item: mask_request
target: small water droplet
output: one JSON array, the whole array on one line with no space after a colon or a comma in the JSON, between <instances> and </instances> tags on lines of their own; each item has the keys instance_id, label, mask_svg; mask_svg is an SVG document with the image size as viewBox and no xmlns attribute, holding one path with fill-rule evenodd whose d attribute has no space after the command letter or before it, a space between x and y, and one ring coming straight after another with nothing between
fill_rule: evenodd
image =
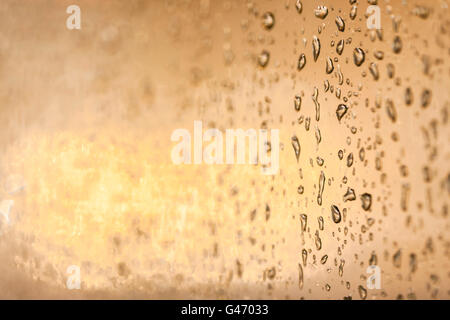
<instances>
[{"instance_id":1,"label":"small water droplet","mask_svg":"<svg viewBox=\"0 0 450 320\"><path fill-rule=\"evenodd\" d=\"M343 17L337 16L335 20L335 22L339 31L343 32L345 29L345 23L343 19L341 18Z\"/></svg>"},{"instance_id":2,"label":"small water droplet","mask_svg":"<svg viewBox=\"0 0 450 320\"><path fill-rule=\"evenodd\" d=\"M353 163L353 153L349 153L347 157L347 167L351 167Z\"/></svg>"},{"instance_id":3,"label":"small water droplet","mask_svg":"<svg viewBox=\"0 0 450 320\"><path fill-rule=\"evenodd\" d=\"M318 6L314 11L315 16L321 19L325 19L328 13L328 8L325 6Z\"/></svg>"},{"instance_id":4,"label":"small water droplet","mask_svg":"<svg viewBox=\"0 0 450 320\"><path fill-rule=\"evenodd\" d=\"M320 119L320 105L318 101L318 88L316 87L314 87L314 92L312 96L312 99L315 105L316 117L316 121L319 121Z\"/></svg>"},{"instance_id":5,"label":"small water droplet","mask_svg":"<svg viewBox=\"0 0 450 320\"><path fill-rule=\"evenodd\" d=\"M354 62L356 66L360 67L365 60L365 55L364 51L360 48L355 48L353 54Z\"/></svg>"},{"instance_id":6,"label":"small water droplet","mask_svg":"<svg viewBox=\"0 0 450 320\"><path fill-rule=\"evenodd\" d=\"M400 37L399 36L395 36L393 43L392 49L393 47L393 52L397 54L401 52L402 48L402 41Z\"/></svg>"},{"instance_id":7,"label":"small water droplet","mask_svg":"<svg viewBox=\"0 0 450 320\"><path fill-rule=\"evenodd\" d=\"M333 222L337 223L341 222L341 213L338 207L334 205L332 205L331 208L331 213Z\"/></svg>"},{"instance_id":8,"label":"small water droplet","mask_svg":"<svg viewBox=\"0 0 450 320\"><path fill-rule=\"evenodd\" d=\"M307 264L307 260L308 254L306 249L303 249L302 252L302 260L303 266L306 266Z\"/></svg>"},{"instance_id":9,"label":"small water droplet","mask_svg":"<svg viewBox=\"0 0 450 320\"><path fill-rule=\"evenodd\" d=\"M318 192L317 201L318 205L322 205L322 200L323 192L325 184L325 175L323 171L322 170L319 179L319 188Z\"/></svg>"},{"instance_id":10,"label":"small water droplet","mask_svg":"<svg viewBox=\"0 0 450 320\"><path fill-rule=\"evenodd\" d=\"M263 25L265 29L269 30L273 28L275 21L274 15L270 12L267 12L263 14Z\"/></svg>"},{"instance_id":11,"label":"small water droplet","mask_svg":"<svg viewBox=\"0 0 450 320\"><path fill-rule=\"evenodd\" d=\"M369 68L370 72L372 75L375 81L377 81L379 78L379 74L378 67L376 63L371 63Z\"/></svg>"},{"instance_id":12,"label":"small water droplet","mask_svg":"<svg viewBox=\"0 0 450 320\"><path fill-rule=\"evenodd\" d=\"M262 51L258 58L258 62L261 67L266 67L268 63L270 58L270 54L269 52L264 50L265 51Z\"/></svg>"},{"instance_id":13,"label":"small water droplet","mask_svg":"<svg viewBox=\"0 0 450 320\"><path fill-rule=\"evenodd\" d=\"M341 39L338 43L336 47L336 52L340 55L341 55L344 49L344 45L345 43L343 39Z\"/></svg>"},{"instance_id":14,"label":"small water droplet","mask_svg":"<svg viewBox=\"0 0 450 320\"><path fill-rule=\"evenodd\" d=\"M356 197L354 189L348 187L346 192L343 197L343 201L345 202L349 201L353 201L356 200Z\"/></svg>"},{"instance_id":15,"label":"small water droplet","mask_svg":"<svg viewBox=\"0 0 450 320\"><path fill-rule=\"evenodd\" d=\"M303 232L305 232L307 227L307 215L305 214L301 214L300 216L301 224L301 228Z\"/></svg>"},{"instance_id":16,"label":"small water droplet","mask_svg":"<svg viewBox=\"0 0 450 320\"><path fill-rule=\"evenodd\" d=\"M330 57L327 57L326 64L326 73L329 74L333 72L334 68L333 63Z\"/></svg>"},{"instance_id":17,"label":"small water droplet","mask_svg":"<svg viewBox=\"0 0 450 320\"><path fill-rule=\"evenodd\" d=\"M299 57L298 62L297 70L299 71L303 69L306 64L306 58L305 54L302 53Z\"/></svg>"},{"instance_id":18,"label":"small water droplet","mask_svg":"<svg viewBox=\"0 0 450 320\"><path fill-rule=\"evenodd\" d=\"M320 53L321 46L320 44L320 40L315 36L313 36L312 47L313 45L313 53L314 61L317 61L318 57Z\"/></svg>"},{"instance_id":19,"label":"small water droplet","mask_svg":"<svg viewBox=\"0 0 450 320\"><path fill-rule=\"evenodd\" d=\"M365 300L367 297L367 291L363 286L359 285L358 290L359 294L361 299Z\"/></svg>"},{"instance_id":20,"label":"small water droplet","mask_svg":"<svg viewBox=\"0 0 450 320\"><path fill-rule=\"evenodd\" d=\"M293 136L291 139L297 161L298 162L299 160L301 149L299 141L297 137L298 136Z\"/></svg>"},{"instance_id":21,"label":"small water droplet","mask_svg":"<svg viewBox=\"0 0 450 320\"><path fill-rule=\"evenodd\" d=\"M349 15L352 20L354 20L356 18L357 12L357 6L355 5L353 5L350 11L350 14Z\"/></svg>"},{"instance_id":22,"label":"small water droplet","mask_svg":"<svg viewBox=\"0 0 450 320\"><path fill-rule=\"evenodd\" d=\"M336 110L336 114L337 118L339 121L344 117L348 110L348 109L347 105L343 104L339 104Z\"/></svg>"},{"instance_id":23,"label":"small water droplet","mask_svg":"<svg viewBox=\"0 0 450 320\"><path fill-rule=\"evenodd\" d=\"M429 106L431 99L431 91L427 89L424 89L421 96L421 104L422 108L425 108Z\"/></svg>"},{"instance_id":24,"label":"small water droplet","mask_svg":"<svg viewBox=\"0 0 450 320\"><path fill-rule=\"evenodd\" d=\"M303 8L302 2L299 0L297 0L296 3L296 8L298 13L301 13Z\"/></svg>"},{"instance_id":25,"label":"small water droplet","mask_svg":"<svg viewBox=\"0 0 450 320\"><path fill-rule=\"evenodd\" d=\"M392 122L396 122L397 116L397 114L396 109L392 100L391 99L387 99L386 102L386 110L388 115Z\"/></svg>"},{"instance_id":26,"label":"small water droplet","mask_svg":"<svg viewBox=\"0 0 450 320\"><path fill-rule=\"evenodd\" d=\"M294 105L295 109L297 112L300 111L301 107L301 101L302 103L301 96L297 95L296 95L294 99Z\"/></svg>"},{"instance_id":27,"label":"small water droplet","mask_svg":"<svg viewBox=\"0 0 450 320\"><path fill-rule=\"evenodd\" d=\"M298 264L299 268L299 274L298 285L300 289L302 289L304 284L303 268L302 268L301 264Z\"/></svg>"},{"instance_id":28,"label":"small water droplet","mask_svg":"<svg viewBox=\"0 0 450 320\"><path fill-rule=\"evenodd\" d=\"M409 87L407 87L405 91L405 103L408 107L409 106L413 103L413 96L412 89Z\"/></svg>"},{"instance_id":29,"label":"small water droplet","mask_svg":"<svg viewBox=\"0 0 450 320\"><path fill-rule=\"evenodd\" d=\"M393 64L389 63L388 65L387 63L387 70L388 76L391 80L395 75L395 68Z\"/></svg>"},{"instance_id":30,"label":"small water droplet","mask_svg":"<svg viewBox=\"0 0 450 320\"><path fill-rule=\"evenodd\" d=\"M371 194L367 193L365 193L360 196L362 203L362 208L366 211L370 210L372 202L372 198Z\"/></svg>"}]
</instances>

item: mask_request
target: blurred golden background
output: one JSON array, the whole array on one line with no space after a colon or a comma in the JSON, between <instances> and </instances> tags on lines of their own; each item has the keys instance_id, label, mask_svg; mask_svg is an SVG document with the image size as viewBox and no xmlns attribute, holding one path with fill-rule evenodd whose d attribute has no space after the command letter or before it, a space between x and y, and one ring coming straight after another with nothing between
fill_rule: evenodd
<instances>
[{"instance_id":1,"label":"blurred golden background","mask_svg":"<svg viewBox=\"0 0 450 320\"><path fill-rule=\"evenodd\" d=\"M0 201L0 299L193 298L278 299L450 299L450 251L448 204L450 189L449 146L450 24L447 1L343 0L219 1L209 0L47 1L3 0L0 4ZM181 127L193 132L193 120L202 120L205 128L280 129L280 169L277 175L261 175L259 165L174 165L171 160L172 132ZM81 8L81 29L68 30L66 7L75 4ZM370 4L380 7L381 30L368 30L366 10ZM381 271L381 289L367 289L368 265L378 265ZM67 267L80 266L81 289L69 291ZM298 162L291 143L294 135L302 146ZM325 177L321 205L317 202L320 176ZM339 104L346 104L347 111L339 121L336 112ZM314 36L320 41L320 51L314 60L313 48ZM332 206L338 207L342 221L333 221ZM349 188L355 191L353 202L344 196ZM315 90L320 108L320 121L316 117ZM300 111L295 107L295 95L301 96ZM306 64L299 70L300 55L305 54ZM362 50L365 60L357 66Z\"/></svg>"}]
</instances>

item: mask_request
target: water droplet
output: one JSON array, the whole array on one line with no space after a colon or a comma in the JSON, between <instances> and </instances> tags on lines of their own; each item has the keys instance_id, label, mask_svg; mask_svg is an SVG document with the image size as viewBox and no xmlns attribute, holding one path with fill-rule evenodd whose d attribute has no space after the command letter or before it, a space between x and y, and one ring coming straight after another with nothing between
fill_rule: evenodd
<instances>
[{"instance_id":1,"label":"water droplet","mask_svg":"<svg viewBox=\"0 0 450 320\"><path fill-rule=\"evenodd\" d=\"M347 157L347 167L351 167L353 163L353 153L349 153Z\"/></svg>"},{"instance_id":2,"label":"water droplet","mask_svg":"<svg viewBox=\"0 0 450 320\"><path fill-rule=\"evenodd\" d=\"M303 194L304 192L304 187L301 185L300 185L297 190L298 192L298 194Z\"/></svg>"},{"instance_id":3,"label":"water droplet","mask_svg":"<svg viewBox=\"0 0 450 320\"><path fill-rule=\"evenodd\" d=\"M319 228L320 230L324 230L324 220L322 216L321 215L318 219Z\"/></svg>"},{"instance_id":4,"label":"water droplet","mask_svg":"<svg viewBox=\"0 0 450 320\"><path fill-rule=\"evenodd\" d=\"M333 72L334 68L333 63L330 57L327 57L326 64L326 73L329 74Z\"/></svg>"},{"instance_id":5,"label":"water droplet","mask_svg":"<svg viewBox=\"0 0 450 320\"><path fill-rule=\"evenodd\" d=\"M384 52L379 50L374 52L374 57L379 60L382 60L384 57Z\"/></svg>"},{"instance_id":6,"label":"water droplet","mask_svg":"<svg viewBox=\"0 0 450 320\"><path fill-rule=\"evenodd\" d=\"M307 225L307 215L305 214L301 214L300 217L301 225L301 229L304 233L306 231Z\"/></svg>"},{"instance_id":7,"label":"water droplet","mask_svg":"<svg viewBox=\"0 0 450 320\"><path fill-rule=\"evenodd\" d=\"M362 203L362 208L366 211L370 210L372 202L372 198L371 194L367 193L365 193L360 196Z\"/></svg>"},{"instance_id":8,"label":"water droplet","mask_svg":"<svg viewBox=\"0 0 450 320\"><path fill-rule=\"evenodd\" d=\"M335 22L339 31L343 32L345 29L345 23L343 19L341 18L343 17L337 16L335 20Z\"/></svg>"},{"instance_id":9,"label":"water droplet","mask_svg":"<svg viewBox=\"0 0 450 320\"><path fill-rule=\"evenodd\" d=\"M396 109L392 100L391 99L387 99L386 102L386 110L388 115L392 122L396 122L397 116L397 114Z\"/></svg>"},{"instance_id":10,"label":"water droplet","mask_svg":"<svg viewBox=\"0 0 450 320\"><path fill-rule=\"evenodd\" d=\"M353 201L356 200L356 197L354 189L348 187L346 192L343 197L343 201L345 202L349 201Z\"/></svg>"},{"instance_id":11,"label":"water droplet","mask_svg":"<svg viewBox=\"0 0 450 320\"><path fill-rule=\"evenodd\" d=\"M395 68L393 64L389 63L388 65L387 63L387 70L388 76L391 80L395 75Z\"/></svg>"},{"instance_id":12,"label":"water droplet","mask_svg":"<svg viewBox=\"0 0 450 320\"><path fill-rule=\"evenodd\" d=\"M317 127L316 126L315 132L315 136L317 145L320 144L321 140L321 133L319 128Z\"/></svg>"},{"instance_id":13,"label":"water droplet","mask_svg":"<svg viewBox=\"0 0 450 320\"><path fill-rule=\"evenodd\" d=\"M363 286L359 285L358 290L359 294L361 299L365 300L367 297L367 291Z\"/></svg>"},{"instance_id":14,"label":"water droplet","mask_svg":"<svg viewBox=\"0 0 450 320\"><path fill-rule=\"evenodd\" d=\"M316 87L314 87L314 92L312 96L312 99L315 105L316 119L316 121L319 121L320 119L320 105L318 101L318 88Z\"/></svg>"},{"instance_id":15,"label":"water droplet","mask_svg":"<svg viewBox=\"0 0 450 320\"><path fill-rule=\"evenodd\" d=\"M322 205L322 197L325 184L325 175L323 171L322 170L319 179L319 188L318 192L317 201L318 205Z\"/></svg>"},{"instance_id":16,"label":"water droplet","mask_svg":"<svg viewBox=\"0 0 450 320\"><path fill-rule=\"evenodd\" d=\"M316 156L316 161L318 166L323 166L324 162L324 159L318 156L317 158Z\"/></svg>"},{"instance_id":17,"label":"water droplet","mask_svg":"<svg viewBox=\"0 0 450 320\"><path fill-rule=\"evenodd\" d=\"M299 57L297 69L299 71L303 69L306 64L306 58L305 54L302 53Z\"/></svg>"},{"instance_id":18,"label":"water droplet","mask_svg":"<svg viewBox=\"0 0 450 320\"><path fill-rule=\"evenodd\" d=\"M379 78L379 73L378 68L376 63L371 63L369 68L370 72L372 75L375 81L377 81Z\"/></svg>"},{"instance_id":19,"label":"water droplet","mask_svg":"<svg viewBox=\"0 0 450 320\"><path fill-rule=\"evenodd\" d=\"M353 5L350 11L350 14L349 15L352 20L354 20L356 18L357 12L357 6L355 5Z\"/></svg>"},{"instance_id":20,"label":"water droplet","mask_svg":"<svg viewBox=\"0 0 450 320\"><path fill-rule=\"evenodd\" d=\"M400 249L394 254L393 259L393 261L394 267L399 268L401 267L401 261L402 253Z\"/></svg>"},{"instance_id":21,"label":"water droplet","mask_svg":"<svg viewBox=\"0 0 450 320\"><path fill-rule=\"evenodd\" d=\"M303 268L302 268L301 264L298 264L299 268L299 274L298 285L300 289L302 289L304 284Z\"/></svg>"},{"instance_id":22,"label":"water droplet","mask_svg":"<svg viewBox=\"0 0 450 320\"><path fill-rule=\"evenodd\" d=\"M307 264L307 258L308 254L306 249L303 249L302 252L302 260L303 266L306 266Z\"/></svg>"},{"instance_id":23,"label":"water droplet","mask_svg":"<svg viewBox=\"0 0 450 320\"><path fill-rule=\"evenodd\" d=\"M261 67L266 67L268 63L270 58L270 54L269 52L264 50L265 51L262 51L258 58L258 62Z\"/></svg>"},{"instance_id":24,"label":"water droplet","mask_svg":"<svg viewBox=\"0 0 450 320\"><path fill-rule=\"evenodd\" d=\"M296 3L296 8L298 13L301 13L303 8L302 2L299 0L297 0Z\"/></svg>"},{"instance_id":25,"label":"water droplet","mask_svg":"<svg viewBox=\"0 0 450 320\"><path fill-rule=\"evenodd\" d=\"M343 275L344 268L345 262L346 261L341 259L338 271L339 276L342 277Z\"/></svg>"},{"instance_id":26,"label":"water droplet","mask_svg":"<svg viewBox=\"0 0 450 320\"><path fill-rule=\"evenodd\" d=\"M296 111L300 111L301 107L301 101L302 103L301 96L297 95L296 95L294 99L294 106Z\"/></svg>"},{"instance_id":27,"label":"water droplet","mask_svg":"<svg viewBox=\"0 0 450 320\"><path fill-rule=\"evenodd\" d=\"M421 96L421 106L424 108L428 107L430 103L431 99L431 91L427 89L424 89Z\"/></svg>"},{"instance_id":28,"label":"water droplet","mask_svg":"<svg viewBox=\"0 0 450 320\"><path fill-rule=\"evenodd\" d=\"M330 84L328 80L325 80L324 83L324 91L327 92L330 88Z\"/></svg>"},{"instance_id":29,"label":"water droplet","mask_svg":"<svg viewBox=\"0 0 450 320\"><path fill-rule=\"evenodd\" d=\"M320 259L321 264L325 264L327 262L328 256L329 255L324 255L323 257L322 255L321 261Z\"/></svg>"},{"instance_id":30,"label":"water droplet","mask_svg":"<svg viewBox=\"0 0 450 320\"><path fill-rule=\"evenodd\" d=\"M409 87L407 87L405 91L405 103L408 107L409 106L413 103L413 96L412 89Z\"/></svg>"},{"instance_id":31,"label":"water droplet","mask_svg":"<svg viewBox=\"0 0 450 320\"><path fill-rule=\"evenodd\" d=\"M364 51L360 48L355 48L353 54L354 62L356 66L360 67L365 60L365 55Z\"/></svg>"},{"instance_id":32,"label":"water droplet","mask_svg":"<svg viewBox=\"0 0 450 320\"><path fill-rule=\"evenodd\" d=\"M348 109L347 105L343 104L339 104L336 110L336 114L337 118L339 121L344 117L348 110Z\"/></svg>"},{"instance_id":33,"label":"water droplet","mask_svg":"<svg viewBox=\"0 0 450 320\"><path fill-rule=\"evenodd\" d=\"M344 49L344 45L345 43L343 39L341 39L338 43L336 47L336 52L340 55L341 55Z\"/></svg>"},{"instance_id":34,"label":"water droplet","mask_svg":"<svg viewBox=\"0 0 450 320\"><path fill-rule=\"evenodd\" d=\"M332 220L336 223L342 222L341 221L341 213L338 207L334 205L331 206L331 210Z\"/></svg>"},{"instance_id":35,"label":"water droplet","mask_svg":"<svg viewBox=\"0 0 450 320\"><path fill-rule=\"evenodd\" d=\"M315 16L321 19L325 19L328 13L328 8L325 6L318 6L314 11Z\"/></svg>"},{"instance_id":36,"label":"water droplet","mask_svg":"<svg viewBox=\"0 0 450 320\"><path fill-rule=\"evenodd\" d=\"M271 12L267 12L263 14L263 25L265 29L270 30L274 26L275 20L274 16Z\"/></svg>"},{"instance_id":37,"label":"water droplet","mask_svg":"<svg viewBox=\"0 0 450 320\"><path fill-rule=\"evenodd\" d=\"M369 265L377 265L378 260L376 255L374 251L373 253L372 251L371 256L369 260Z\"/></svg>"},{"instance_id":38,"label":"water droplet","mask_svg":"<svg viewBox=\"0 0 450 320\"><path fill-rule=\"evenodd\" d=\"M413 273L417 270L417 258L416 254L412 253L410 255L409 267L410 265L410 272Z\"/></svg>"},{"instance_id":39,"label":"water droplet","mask_svg":"<svg viewBox=\"0 0 450 320\"><path fill-rule=\"evenodd\" d=\"M430 13L430 9L426 7L422 6L416 6L413 11L413 14L423 19L427 19Z\"/></svg>"},{"instance_id":40,"label":"water droplet","mask_svg":"<svg viewBox=\"0 0 450 320\"><path fill-rule=\"evenodd\" d=\"M320 40L315 36L313 36L312 47L313 45L313 53L314 61L317 61L318 57L320 53L321 46L320 44Z\"/></svg>"},{"instance_id":41,"label":"water droplet","mask_svg":"<svg viewBox=\"0 0 450 320\"><path fill-rule=\"evenodd\" d=\"M399 36L395 36L393 43L392 49L393 47L393 52L397 54L401 52L402 48L402 41L400 37Z\"/></svg>"},{"instance_id":42,"label":"water droplet","mask_svg":"<svg viewBox=\"0 0 450 320\"><path fill-rule=\"evenodd\" d=\"M291 139L297 161L297 162L299 161L300 153L301 149L299 141L297 137L298 136L293 136Z\"/></svg>"},{"instance_id":43,"label":"water droplet","mask_svg":"<svg viewBox=\"0 0 450 320\"><path fill-rule=\"evenodd\" d=\"M319 235L319 231L316 231L315 236L315 242L316 248L318 251L321 250L322 246L322 242L320 237Z\"/></svg>"}]
</instances>

